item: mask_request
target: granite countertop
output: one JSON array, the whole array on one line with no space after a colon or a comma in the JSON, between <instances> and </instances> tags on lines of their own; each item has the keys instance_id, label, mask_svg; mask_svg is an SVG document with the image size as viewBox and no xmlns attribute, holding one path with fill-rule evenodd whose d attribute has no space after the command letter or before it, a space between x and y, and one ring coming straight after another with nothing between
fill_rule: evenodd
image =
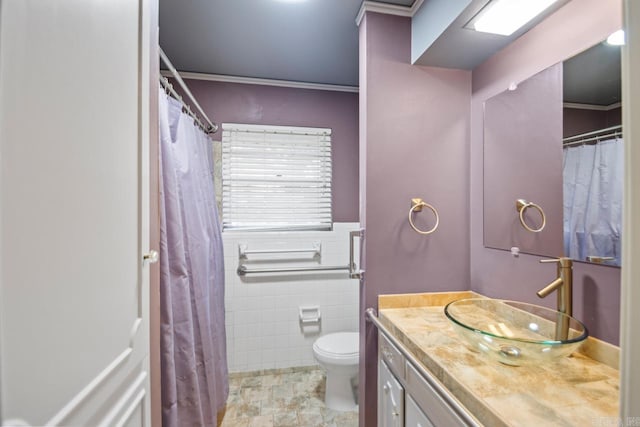
<instances>
[{"instance_id":1,"label":"granite countertop","mask_svg":"<svg viewBox=\"0 0 640 427\"><path fill-rule=\"evenodd\" d=\"M579 353L542 366L508 366L492 360L467 346L458 336L444 313L443 308L448 302L462 298L480 296L471 292L454 292L379 296L379 319L415 357L482 423L488 426L600 426L617 425L619 413L619 375L618 366L619 348L589 337Z\"/></svg>"}]
</instances>

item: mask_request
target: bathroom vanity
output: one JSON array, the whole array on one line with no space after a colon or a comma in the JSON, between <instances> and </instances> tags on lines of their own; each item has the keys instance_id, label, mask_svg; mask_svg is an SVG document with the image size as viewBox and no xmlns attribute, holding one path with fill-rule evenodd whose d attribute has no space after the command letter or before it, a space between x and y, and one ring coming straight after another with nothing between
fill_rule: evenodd
<instances>
[{"instance_id":1,"label":"bathroom vanity","mask_svg":"<svg viewBox=\"0 0 640 427\"><path fill-rule=\"evenodd\" d=\"M489 359L468 347L457 335L443 313L443 307L453 300L479 296L471 292L455 292L380 296L378 317L379 329L378 357L378 427L397 426L425 427L482 425L491 426L554 426L617 425L619 392L618 348L589 337L578 352L568 357L533 366L509 366Z\"/></svg>"},{"instance_id":2,"label":"bathroom vanity","mask_svg":"<svg viewBox=\"0 0 640 427\"><path fill-rule=\"evenodd\" d=\"M448 402L449 398L455 400L453 395L444 390L448 399L444 399L427 381L425 376L416 369L417 365L410 362L400 351L381 331L379 337L378 380L379 384L378 393L378 406L379 410L378 427L415 426L427 427L436 426L462 426L478 424L470 413L466 414L472 418L467 422L460 417Z\"/></svg>"}]
</instances>

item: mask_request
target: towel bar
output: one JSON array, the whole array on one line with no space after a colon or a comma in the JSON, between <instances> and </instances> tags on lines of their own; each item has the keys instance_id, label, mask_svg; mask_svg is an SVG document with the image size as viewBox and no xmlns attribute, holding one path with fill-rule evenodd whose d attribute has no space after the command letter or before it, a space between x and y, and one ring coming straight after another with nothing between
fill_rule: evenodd
<instances>
[{"instance_id":1,"label":"towel bar","mask_svg":"<svg viewBox=\"0 0 640 427\"><path fill-rule=\"evenodd\" d=\"M249 269L244 265L240 265L237 269L237 273L239 276L243 276L247 274L262 273L278 273L301 272L326 271L350 270L350 266L321 266L299 267L266 268L254 269Z\"/></svg>"}]
</instances>

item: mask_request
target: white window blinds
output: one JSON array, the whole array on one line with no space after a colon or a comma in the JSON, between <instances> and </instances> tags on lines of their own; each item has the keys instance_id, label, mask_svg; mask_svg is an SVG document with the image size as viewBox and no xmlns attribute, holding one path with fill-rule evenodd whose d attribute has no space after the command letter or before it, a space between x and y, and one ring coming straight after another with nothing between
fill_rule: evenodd
<instances>
[{"instance_id":1,"label":"white window blinds","mask_svg":"<svg viewBox=\"0 0 640 427\"><path fill-rule=\"evenodd\" d=\"M311 230L331 229L332 222L331 179L332 175L331 154L331 129L231 124L223 124L222 144L223 228L237 230Z\"/></svg>"}]
</instances>

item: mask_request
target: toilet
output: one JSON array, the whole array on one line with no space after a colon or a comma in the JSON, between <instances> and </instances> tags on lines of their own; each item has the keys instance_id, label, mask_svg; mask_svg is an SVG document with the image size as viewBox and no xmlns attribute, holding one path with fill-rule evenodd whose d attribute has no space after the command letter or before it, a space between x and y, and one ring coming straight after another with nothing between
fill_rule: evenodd
<instances>
[{"instance_id":1,"label":"toilet","mask_svg":"<svg viewBox=\"0 0 640 427\"><path fill-rule=\"evenodd\" d=\"M314 357L326 372L325 404L328 408L339 411L347 411L354 410L357 406L351 381L358 375L359 353L359 334L355 332L340 332L325 335L317 339L313 345Z\"/></svg>"}]
</instances>

